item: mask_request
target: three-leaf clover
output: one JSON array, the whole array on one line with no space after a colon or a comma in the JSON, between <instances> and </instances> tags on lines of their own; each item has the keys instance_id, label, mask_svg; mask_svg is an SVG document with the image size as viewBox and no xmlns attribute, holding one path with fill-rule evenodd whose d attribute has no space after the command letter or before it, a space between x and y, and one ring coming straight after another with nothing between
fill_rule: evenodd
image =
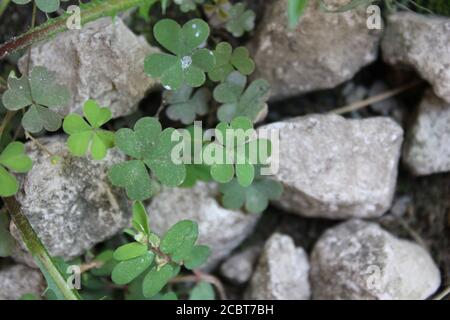
<instances>
[{"instance_id":1,"label":"three-leaf clover","mask_svg":"<svg viewBox=\"0 0 450 320\"><path fill-rule=\"evenodd\" d=\"M8 169L12 172L19 173L24 173L29 171L32 167L32 160L26 155L25 150L25 145L20 142L11 142L0 154L0 196L5 197L12 196L17 193L19 188L19 184L15 176L6 170Z\"/></svg>"},{"instance_id":2,"label":"three-leaf clover","mask_svg":"<svg viewBox=\"0 0 450 320\"><path fill-rule=\"evenodd\" d=\"M269 84L264 79L258 79L254 81L245 89L247 81L247 78L235 70L234 72L230 73L225 82L217 86L213 92L214 98L218 102L223 103L218 110L218 118L220 121L231 122L235 117L242 116L247 117L253 121L256 121L259 115L264 109L269 96L270 88Z\"/></svg>"},{"instance_id":3,"label":"three-leaf clover","mask_svg":"<svg viewBox=\"0 0 450 320\"><path fill-rule=\"evenodd\" d=\"M38 9L46 13L50 13L54 12L58 10L60 6L60 1L61 1L65 2L69 0L34 0ZM33 0L13 0L14 3L21 5L27 4L31 2Z\"/></svg>"},{"instance_id":4,"label":"three-leaf clover","mask_svg":"<svg viewBox=\"0 0 450 320\"><path fill-rule=\"evenodd\" d=\"M92 100L88 100L84 105L83 110L84 115L88 122L81 116L77 114L70 114L64 119L63 130L70 135L67 142L69 149L74 156L84 156L90 147L90 151L94 160L100 160L105 157L108 149L114 147L114 133L100 128L112 118L112 112L107 108L100 108L96 102Z\"/></svg>"},{"instance_id":5,"label":"three-leaf clover","mask_svg":"<svg viewBox=\"0 0 450 320\"><path fill-rule=\"evenodd\" d=\"M156 53L151 55L146 58L144 68L146 73L151 77L156 78L160 78L163 85L169 90L177 90L184 84L193 87L200 87L206 80L205 73L212 69L215 63L215 59L213 53L207 49L198 47L204 44L209 36L210 30L208 24L200 19L192 19L181 27L178 23L170 19L162 19L154 27L153 31L156 39L163 47L173 54L161 53Z\"/></svg>"},{"instance_id":6,"label":"three-leaf clover","mask_svg":"<svg viewBox=\"0 0 450 320\"><path fill-rule=\"evenodd\" d=\"M55 84L54 75L45 68L38 66L33 68L28 79L25 75L18 79L12 72L8 79L8 90L2 95L2 101L5 107L9 110L18 110L31 106L22 118L22 124L25 129L33 134L39 132L44 128L48 131L57 131L61 126L62 118L56 111L67 104L69 100L69 90L64 86Z\"/></svg>"},{"instance_id":7,"label":"three-leaf clover","mask_svg":"<svg viewBox=\"0 0 450 320\"><path fill-rule=\"evenodd\" d=\"M254 139L253 123L247 117L237 117L231 121L229 125L225 122L219 123L215 130L215 141L207 145L203 149L203 159L212 159L210 170L211 177L216 181L222 183L230 182L236 173L237 181L244 187L251 185L255 176L255 165L260 164L266 164L271 152L271 147L270 140L264 139ZM259 152L259 148L266 148L266 153Z\"/></svg>"},{"instance_id":8,"label":"three-leaf clover","mask_svg":"<svg viewBox=\"0 0 450 320\"><path fill-rule=\"evenodd\" d=\"M145 200L155 193L155 182L151 180L147 168L148 167L161 183L167 186L172 187L178 186L184 181L186 174L186 167L182 164L175 164L179 159L172 159L172 150L176 144L171 138L172 134L175 129L169 128L163 130L159 121L155 118L145 117L136 122L133 130L126 128L121 129L115 133L115 144L122 152L135 159L112 166L109 172L109 179L113 185L125 188L129 198L133 200Z\"/></svg>"},{"instance_id":9,"label":"three-leaf clover","mask_svg":"<svg viewBox=\"0 0 450 320\"><path fill-rule=\"evenodd\" d=\"M197 115L202 116L206 114L208 110L208 103L211 98L211 92L206 88L198 89L192 96L193 88L188 86L182 86L181 88L175 91L165 91L163 95L164 101L169 104L169 106L166 111L167 116L172 120L176 121L180 121L184 124L189 124L193 123Z\"/></svg>"},{"instance_id":10,"label":"three-leaf clover","mask_svg":"<svg viewBox=\"0 0 450 320\"><path fill-rule=\"evenodd\" d=\"M230 8L229 13L229 19L226 25L226 29L231 32L234 37L240 37L246 32L253 30L255 25L255 14L251 9L246 10L246 7L244 3L237 3Z\"/></svg>"},{"instance_id":11,"label":"three-leaf clover","mask_svg":"<svg viewBox=\"0 0 450 320\"><path fill-rule=\"evenodd\" d=\"M261 213L267 208L270 200L276 200L280 198L283 191L282 185L278 182L261 176L256 178L255 179L250 186L244 187L235 179L228 183L219 185L219 191L223 194L222 203L225 208L232 209L239 209L245 206L245 210L250 213Z\"/></svg>"},{"instance_id":12,"label":"three-leaf clover","mask_svg":"<svg viewBox=\"0 0 450 320\"><path fill-rule=\"evenodd\" d=\"M174 0L174 1L180 8L182 12L188 12L196 9L197 5L205 3L204 2L204 0Z\"/></svg>"},{"instance_id":13,"label":"three-leaf clover","mask_svg":"<svg viewBox=\"0 0 450 320\"><path fill-rule=\"evenodd\" d=\"M133 207L133 231L136 242L125 244L115 250L113 256L119 262L114 268L112 272L112 279L115 283L120 285L127 284L133 281L142 281L142 293L144 298L154 298L160 292L170 279L174 277L179 273L181 265L185 265L186 268L191 269L196 268L205 262L210 254L210 249L205 246L195 245L198 237L198 226L195 222L188 220L183 220L171 227L161 239L151 231L148 222L147 213L141 202L136 202ZM165 298L169 299L174 299L173 294Z\"/></svg>"},{"instance_id":14,"label":"three-leaf clover","mask_svg":"<svg viewBox=\"0 0 450 320\"><path fill-rule=\"evenodd\" d=\"M236 69L243 75L250 75L255 70L255 65L253 61L249 55L248 49L244 47L238 47L233 52L232 46L226 42L222 42L217 45L215 50L213 52L216 59L216 63L214 67L208 74L209 78L213 81L219 82L218 81L222 82L226 79L228 75Z\"/></svg>"}]
</instances>

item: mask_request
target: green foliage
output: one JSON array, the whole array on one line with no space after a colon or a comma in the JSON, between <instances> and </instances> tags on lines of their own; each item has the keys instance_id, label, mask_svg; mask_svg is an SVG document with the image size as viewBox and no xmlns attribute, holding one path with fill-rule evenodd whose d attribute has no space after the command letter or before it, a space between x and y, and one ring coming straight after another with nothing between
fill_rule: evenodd
<instances>
[{"instance_id":1,"label":"green foliage","mask_svg":"<svg viewBox=\"0 0 450 320\"><path fill-rule=\"evenodd\" d=\"M12 253L15 247L16 243L14 239L9 232L9 219L8 215L4 212L0 211L0 257L9 257Z\"/></svg>"},{"instance_id":2,"label":"green foliage","mask_svg":"<svg viewBox=\"0 0 450 320\"><path fill-rule=\"evenodd\" d=\"M239 184L245 187L251 185L255 175L255 165L260 164L265 164L270 154L270 141L265 139L255 139L248 135L253 128L252 122L247 117L238 117L233 119L229 125L225 122L219 123L215 130L216 140L204 147L203 156L211 154L214 159L218 158L211 166L210 171L211 177L216 181L222 183L230 182L236 174L237 180ZM264 159L259 156L259 147L266 147L268 152ZM258 158L252 160L252 156ZM255 155L250 153L255 151Z\"/></svg>"},{"instance_id":3,"label":"green foliage","mask_svg":"<svg viewBox=\"0 0 450 320\"><path fill-rule=\"evenodd\" d=\"M8 80L8 90L3 94L2 99L4 106L9 110L19 110L31 106L22 118L22 124L25 130L34 133L40 132L44 128L48 131L57 131L61 126L62 118L56 111L62 107L67 105L69 100L69 90L64 86L55 84L55 79L53 74L43 67L38 66L33 68L28 79L25 75L18 79L13 72L10 74Z\"/></svg>"},{"instance_id":4,"label":"green foliage","mask_svg":"<svg viewBox=\"0 0 450 320\"><path fill-rule=\"evenodd\" d=\"M157 41L166 49L173 54L157 53L148 56L145 61L145 72L151 77L156 78L160 78L163 85L169 90L177 90L184 84L193 87L198 87L204 84L206 78L204 74L214 67L215 61L214 55L210 50L203 48L198 48L208 40L210 30L208 24L200 19L192 19L181 27L178 23L170 19L162 19L154 27L153 33Z\"/></svg>"},{"instance_id":5,"label":"green foliage","mask_svg":"<svg viewBox=\"0 0 450 320\"><path fill-rule=\"evenodd\" d=\"M108 149L114 147L114 133L101 129L100 128L112 118L112 112L107 108L100 108L96 102L92 100L88 100L84 105L83 112L87 122L79 114L70 114L64 119L63 128L66 133L71 136L68 139L67 144L72 154L76 156L84 156L90 147L90 152L94 160L100 160L105 157Z\"/></svg>"},{"instance_id":6,"label":"green foliage","mask_svg":"<svg viewBox=\"0 0 450 320\"><path fill-rule=\"evenodd\" d=\"M204 0L174 0L174 3L177 4L182 12L188 12L196 9L198 5L203 4L204 2Z\"/></svg>"},{"instance_id":7,"label":"green foliage","mask_svg":"<svg viewBox=\"0 0 450 320\"><path fill-rule=\"evenodd\" d=\"M58 10L60 6L60 0L41 0L34 0L38 9L46 13L50 13L54 12ZM15 3L21 5L27 4L31 2L33 0L11 0ZM61 0L65 2L69 0Z\"/></svg>"},{"instance_id":8,"label":"green foliage","mask_svg":"<svg viewBox=\"0 0 450 320\"><path fill-rule=\"evenodd\" d=\"M239 209L244 207L247 212L252 213L261 213L269 206L269 200L276 200L280 198L283 191L283 189L280 183L262 176L258 176L252 183L252 184L246 187L241 186L235 178L231 182L219 185L219 191L223 194L222 203L225 208L232 209Z\"/></svg>"},{"instance_id":9,"label":"green foliage","mask_svg":"<svg viewBox=\"0 0 450 320\"><path fill-rule=\"evenodd\" d=\"M16 194L19 188L19 184L15 176L6 170L8 169L12 172L19 173L24 173L29 171L32 167L32 160L27 156L25 152L25 147L23 143L17 142L11 142L0 154L0 196L5 197L12 196Z\"/></svg>"},{"instance_id":10,"label":"green foliage","mask_svg":"<svg viewBox=\"0 0 450 320\"><path fill-rule=\"evenodd\" d=\"M246 7L244 3L237 3L231 7L229 11L229 18L226 24L226 29L235 37L241 37L246 32L253 30L255 25L255 14L251 9L246 10Z\"/></svg>"},{"instance_id":11,"label":"green foliage","mask_svg":"<svg viewBox=\"0 0 450 320\"><path fill-rule=\"evenodd\" d=\"M109 178L112 184L116 186L125 188L129 198L133 200L144 200L150 198L157 190L157 185L154 179L150 178L147 167L161 183L167 186L172 187L178 186L184 181L186 174L186 167L182 164L176 164L172 161L171 154L172 150L176 143L171 141L171 136L174 130L173 128L162 129L160 122L156 118L145 117L136 122L133 130L126 128L121 129L115 133L115 144L123 153L135 159L121 163L112 166L109 172Z\"/></svg>"},{"instance_id":12,"label":"green foliage","mask_svg":"<svg viewBox=\"0 0 450 320\"><path fill-rule=\"evenodd\" d=\"M185 187L193 187L197 182L198 181L203 181L207 182L212 180L212 178L210 174L210 166L203 164L190 164L186 165L186 178L182 185L180 186Z\"/></svg>"},{"instance_id":13,"label":"green foliage","mask_svg":"<svg viewBox=\"0 0 450 320\"><path fill-rule=\"evenodd\" d=\"M207 282L203 281L201 282L200 282L194 287L190 293L189 298L189 300L213 300L215 299L215 295L214 290L211 284Z\"/></svg>"},{"instance_id":14,"label":"green foliage","mask_svg":"<svg viewBox=\"0 0 450 320\"><path fill-rule=\"evenodd\" d=\"M309 0L288 0L288 21L289 25L291 28L295 28L307 7L309 3Z\"/></svg>"},{"instance_id":15,"label":"green foliage","mask_svg":"<svg viewBox=\"0 0 450 320\"><path fill-rule=\"evenodd\" d=\"M202 88L198 90L192 95L193 91L193 88L185 85L179 89L174 91L165 91L163 95L164 101L169 104L169 106L166 111L167 116L172 120L176 121L180 121L184 124L190 124L194 122L197 116L197 115L202 116L206 114L208 110L208 104L211 98L211 92L206 88Z\"/></svg>"},{"instance_id":16,"label":"green foliage","mask_svg":"<svg viewBox=\"0 0 450 320\"><path fill-rule=\"evenodd\" d=\"M180 221L169 229L160 240L156 234L152 233L148 221L147 214L142 203L136 202L133 207L133 217L132 224L134 229L130 233L134 234L135 242L126 244L116 249L113 255L114 259L119 261L112 271L112 279L116 284L123 285L132 283L134 296L141 296L137 289L142 290L142 298L177 299L172 292L164 295L158 295L168 282L180 272L180 268L185 262L187 268L191 269L199 266L205 262L211 253L208 247L195 245L198 237L198 227L195 222L188 220Z\"/></svg>"},{"instance_id":17,"label":"green foliage","mask_svg":"<svg viewBox=\"0 0 450 320\"><path fill-rule=\"evenodd\" d=\"M265 106L269 95L270 87L266 80L260 79L253 81L246 90L247 78L235 70L228 76L225 82L216 87L213 93L215 100L222 103L218 111L218 120L226 122L231 122L234 118L242 116L247 117L253 121L257 120L258 116Z\"/></svg>"},{"instance_id":18,"label":"green foliage","mask_svg":"<svg viewBox=\"0 0 450 320\"><path fill-rule=\"evenodd\" d=\"M214 55L216 59L216 63L214 67L208 74L209 78L213 81L219 82L217 81L223 82L227 78L229 74L235 70L239 71L242 75L250 75L255 70L255 65L253 61L250 57L247 48L243 47L238 47L233 51L232 47L229 43L225 42L220 42L216 47L215 51L213 51Z\"/></svg>"}]
</instances>

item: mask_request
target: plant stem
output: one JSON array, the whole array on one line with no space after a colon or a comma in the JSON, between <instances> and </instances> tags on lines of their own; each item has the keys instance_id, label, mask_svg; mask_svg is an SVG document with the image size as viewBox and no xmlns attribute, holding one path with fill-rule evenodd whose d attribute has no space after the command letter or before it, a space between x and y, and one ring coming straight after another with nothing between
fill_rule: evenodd
<instances>
[{"instance_id":1,"label":"plant stem","mask_svg":"<svg viewBox=\"0 0 450 320\"><path fill-rule=\"evenodd\" d=\"M43 40L48 39L55 35L64 31L68 30L67 19L73 14L66 13L56 18L50 19L45 23L0 45L0 59L2 59L14 52L28 47L33 44ZM153 0L95 0L85 4L80 4L81 16L81 23L84 24L95 20L101 17L114 16L119 13Z\"/></svg>"},{"instance_id":2,"label":"plant stem","mask_svg":"<svg viewBox=\"0 0 450 320\"><path fill-rule=\"evenodd\" d=\"M10 0L2 0L0 4L0 17L1 17L7 8L10 2Z\"/></svg>"},{"instance_id":3,"label":"plant stem","mask_svg":"<svg viewBox=\"0 0 450 320\"><path fill-rule=\"evenodd\" d=\"M10 120L13 118L16 112L17 111L8 111L5 116L0 126L0 142L2 137L2 136L5 129Z\"/></svg>"},{"instance_id":4,"label":"plant stem","mask_svg":"<svg viewBox=\"0 0 450 320\"><path fill-rule=\"evenodd\" d=\"M14 197L7 197L3 199L14 223L19 231L22 239L33 257L43 273L49 275L52 279L57 287L63 295L66 300L80 300L80 297L76 290L69 288L68 284L58 269L53 262L49 254L37 235L26 217L21 210L20 205Z\"/></svg>"},{"instance_id":5,"label":"plant stem","mask_svg":"<svg viewBox=\"0 0 450 320\"><path fill-rule=\"evenodd\" d=\"M227 298L225 290L220 280L217 278L211 275L203 273L199 271L194 271L195 275L179 276L174 278L170 280L170 283L194 282L204 281L213 284L216 288L219 294L220 299L223 300L227 300Z\"/></svg>"}]
</instances>

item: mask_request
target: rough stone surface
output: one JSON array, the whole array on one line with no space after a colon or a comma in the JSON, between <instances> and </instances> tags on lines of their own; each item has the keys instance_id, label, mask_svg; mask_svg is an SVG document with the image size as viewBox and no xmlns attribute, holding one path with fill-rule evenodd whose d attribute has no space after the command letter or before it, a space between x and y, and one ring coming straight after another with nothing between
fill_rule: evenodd
<instances>
[{"instance_id":1,"label":"rough stone surface","mask_svg":"<svg viewBox=\"0 0 450 320\"><path fill-rule=\"evenodd\" d=\"M230 257L222 264L220 269L221 275L231 282L238 284L243 284L247 282L251 277L253 273L255 263L259 255L261 250L259 246L253 246L245 249L235 254Z\"/></svg>"},{"instance_id":2,"label":"rough stone surface","mask_svg":"<svg viewBox=\"0 0 450 320\"><path fill-rule=\"evenodd\" d=\"M420 105L416 116L407 134L403 154L403 160L413 174L418 175L427 175L440 172L445 172L450 171L450 104L436 96L433 92L429 91L426 94Z\"/></svg>"},{"instance_id":3,"label":"rough stone surface","mask_svg":"<svg viewBox=\"0 0 450 320\"><path fill-rule=\"evenodd\" d=\"M156 233L162 235L173 225L181 220L187 219L192 220L197 222L199 226L199 243L210 246L212 253L205 267L206 268L214 267L220 261L231 253L253 230L256 223L261 216L257 214L249 214L236 210L229 210L222 207L217 201L218 195L217 185L213 183L203 183L199 182L194 188L167 188L153 198L151 203L147 208L150 216L151 226Z\"/></svg>"},{"instance_id":4,"label":"rough stone surface","mask_svg":"<svg viewBox=\"0 0 450 320\"><path fill-rule=\"evenodd\" d=\"M327 13L319 8L319 0L309 1L309 5L296 29L291 29L287 26L288 20L286 16L287 8L287 0L272 0L267 6L265 15L260 23L255 42L250 45L258 71L258 75L268 80L272 88L272 99L277 100L290 96L320 89L332 88L349 79L364 66L376 60L380 35L380 31L370 30L366 27L367 16L365 7L358 8L344 13ZM330 9L346 4L349 0L327 0Z\"/></svg>"},{"instance_id":5,"label":"rough stone surface","mask_svg":"<svg viewBox=\"0 0 450 320\"><path fill-rule=\"evenodd\" d=\"M397 173L397 168L403 136L403 131L394 121L386 117L378 117L361 120L348 120L336 115L312 115L303 117L294 118L288 121L273 123L261 128L266 129L278 129L280 135L279 158L279 169L274 177L283 184L285 188L282 198L276 204L289 211L308 217L322 217L336 219L342 219L352 217L374 217L382 215L390 206L395 188Z\"/></svg>"},{"instance_id":6,"label":"rough stone surface","mask_svg":"<svg viewBox=\"0 0 450 320\"><path fill-rule=\"evenodd\" d=\"M427 251L415 243L397 238L381 228L375 223L364 222L359 220L351 220L326 231L316 244L311 255L311 272L310 276L314 299L384 299L388 300L425 299L435 292L440 284L440 273Z\"/></svg>"},{"instance_id":7,"label":"rough stone surface","mask_svg":"<svg viewBox=\"0 0 450 320\"><path fill-rule=\"evenodd\" d=\"M71 92L70 112L81 112L83 105L87 99L95 99L103 106L109 107L113 113L113 117L125 116L135 111L135 106L144 96L147 90L156 86L156 81L145 75L143 68L145 57L156 50L150 46L143 37L136 37L120 19L116 17L113 24L111 18L103 18L88 24L80 30L71 30L58 35L55 39L32 48L31 65L41 65L54 72L60 84L67 85ZM19 62L19 68L23 73L26 68L26 55Z\"/></svg>"},{"instance_id":8,"label":"rough stone surface","mask_svg":"<svg viewBox=\"0 0 450 320\"><path fill-rule=\"evenodd\" d=\"M422 15L406 12L399 12L389 16L385 34L382 43L383 60L391 65L405 65L413 68L425 79L431 83L436 94L450 103L450 18L438 17L439 16Z\"/></svg>"},{"instance_id":9,"label":"rough stone surface","mask_svg":"<svg viewBox=\"0 0 450 320\"><path fill-rule=\"evenodd\" d=\"M276 233L269 238L266 243L254 274L252 278L246 295L248 299L267 300L307 300L310 296L310 287L308 278L309 268L308 257L304 250L300 247L296 247L292 239L288 236Z\"/></svg>"},{"instance_id":10,"label":"rough stone surface","mask_svg":"<svg viewBox=\"0 0 450 320\"><path fill-rule=\"evenodd\" d=\"M23 295L29 293L35 294L38 296L42 293L45 288L45 282L40 272L22 265L5 265L0 268L0 300L17 300Z\"/></svg>"},{"instance_id":11,"label":"rough stone surface","mask_svg":"<svg viewBox=\"0 0 450 320\"><path fill-rule=\"evenodd\" d=\"M27 153L32 159L34 164L33 169L22 178L22 187L17 196L24 212L36 232L52 255L68 259L79 255L83 253L94 245L112 236L128 225L130 216L129 208L126 198L122 191L111 187L108 182L107 171L110 166L124 160L124 156L114 149L109 151L107 157L101 161L92 161L85 158L77 158L71 157L65 145L65 138L61 136L48 137L39 140L49 151L63 157L62 161L55 165L51 163L50 156L39 149L32 143L27 143Z\"/></svg>"}]
</instances>

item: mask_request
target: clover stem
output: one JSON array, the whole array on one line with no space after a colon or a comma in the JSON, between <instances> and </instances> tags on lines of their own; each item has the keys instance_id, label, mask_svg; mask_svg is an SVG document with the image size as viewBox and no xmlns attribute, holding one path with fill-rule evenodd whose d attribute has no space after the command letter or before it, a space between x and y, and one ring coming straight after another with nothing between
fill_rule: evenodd
<instances>
[{"instance_id":1,"label":"clover stem","mask_svg":"<svg viewBox=\"0 0 450 320\"><path fill-rule=\"evenodd\" d=\"M14 116L16 112L17 111L8 111L5 116L3 120L1 125L0 126L0 142L2 137L4 130L5 130L7 125L9 122Z\"/></svg>"},{"instance_id":2,"label":"clover stem","mask_svg":"<svg viewBox=\"0 0 450 320\"><path fill-rule=\"evenodd\" d=\"M219 279L211 275L203 273L195 269L194 274L195 275L179 276L174 278L169 281L170 283L174 283L195 282L204 281L214 285L217 290L218 293L221 300L227 300L227 296L224 288L223 285Z\"/></svg>"},{"instance_id":3,"label":"clover stem","mask_svg":"<svg viewBox=\"0 0 450 320\"><path fill-rule=\"evenodd\" d=\"M44 152L48 154L49 156L53 157L57 156L53 153L47 148L43 145L27 131L25 131L25 137L30 140L40 149Z\"/></svg>"},{"instance_id":4,"label":"clover stem","mask_svg":"<svg viewBox=\"0 0 450 320\"><path fill-rule=\"evenodd\" d=\"M78 293L73 289L71 289L61 273L57 268L47 250L40 240L26 217L22 211L20 205L15 197L5 197L7 198L2 198L11 217L15 225L19 231L21 237L26 246L44 275L49 276L66 300L79 300L81 299Z\"/></svg>"},{"instance_id":5,"label":"clover stem","mask_svg":"<svg viewBox=\"0 0 450 320\"><path fill-rule=\"evenodd\" d=\"M36 12L37 8L36 3L37 2L33 1L33 7L32 16L31 25L30 29L33 29L35 27L36 19ZM27 54L26 75L29 77L30 66L31 58L31 50L32 46L30 44L30 48L29 46Z\"/></svg>"}]
</instances>

